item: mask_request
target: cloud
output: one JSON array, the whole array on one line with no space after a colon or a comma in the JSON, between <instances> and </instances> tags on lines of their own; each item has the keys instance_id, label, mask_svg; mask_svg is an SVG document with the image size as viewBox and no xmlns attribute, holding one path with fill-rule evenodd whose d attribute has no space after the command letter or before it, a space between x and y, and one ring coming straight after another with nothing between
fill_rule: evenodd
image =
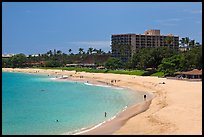
<instances>
[{"instance_id":1,"label":"cloud","mask_svg":"<svg viewBox=\"0 0 204 137\"><path fill-rule=\"evenodd\" d=\"M159 23L168 22L176 22L182 20L179 18L172 18L168 19L161 19L155 21L157 22L161 22Z\"/></svg>"},{"instance_id":2,"label":"cloud","mask_svg":"<svg viewBox=\"0 0 204 137\"><path fill-rule=\"evenodd\" d=\"M41 32L54 33L58 33L63 31L55 30L41 30Z\"/></svg>"},{"instance_id":3,"label":"cloud","mask_svg":"<svg viewBox=\"0 0 204 137\"><path fill-rule=\"evenodd\" d=\"M177 22L181 20L180 18L171 18L169 19L165 19L161 21L168 22Z\"/></svg>"},{"instance_id":4,"label":"cloud","mask_svg":"<svg viewBox=\"0 0 204 137\"><path fill-rule=\"evenodd\" d=\"M193 14L202 14L202 10L192 10L186 9L182 11Z\"/></svg>"},{"instance_id":5,"label":"cloud","mask_svg":"<svg viewBox=\"0 0 204 137\"><path fill-rule=\"evenodd\" d=\"M195 21L195 23L200 24L201 24L201 21Z\"/></svg>"},{"instance_id":6,"label":"cloud","mask_svg":"<svg viewBox=\"0 0 204 137\"><path fill-rule=\"evenodd\" d=\"M178 24L172 23L164 23L161 25L168 26L176 26Z\"/></svg>"},{"instance_id":7,"label":"cloud","mask_svg":"<svg viewBox=\"0 0 204 137\"><path fill-rule=\"evenodd\" d=\"M64 43L60 46L61 45L57 45L57 50L58 49L59 49L65 52L68 52L68 49L72 49L72 53L78 53L79 49L79 48L83 48L85 52L86 50L87 52L88 48L92 48L101 49L106 52L110 51L111 49L111 41L70 41L68 42L62 42ZM56 47L52 46L54 47L51 49L56 49Z\"/></svg>"},{"instance_id":8,"label":"cloud","mask_svg":"<svg viewBox=\"0 0 204 137\"><path fill-rule=\"evenodd\" d=\"M110 47L111 43L111 41L79 41L75 42L66 42L66 43L75 45L76 46L80 47L81 46L83 48L89 48L90 47L100 49L101 48L105 48Z\"/></svg>"},{"instance_id":9,"label":"cloud","mask_svg":"<svg viewBox=\"0 0 204 137\"><path fill-rule=\"evenodd\" d=\"M178 25L176 23L182 20L180 19L182 18L172 18L168 19L162 19L156 20L154 21L162 25L169 26L173 26Z\"/></svg>"}]
</instances>

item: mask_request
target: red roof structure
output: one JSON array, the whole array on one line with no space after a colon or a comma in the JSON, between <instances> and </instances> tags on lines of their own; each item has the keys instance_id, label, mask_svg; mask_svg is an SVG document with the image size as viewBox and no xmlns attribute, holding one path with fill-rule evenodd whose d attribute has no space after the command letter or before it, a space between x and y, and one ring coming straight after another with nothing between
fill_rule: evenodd
<instances>
[{"instance_id":1,"label":"red roof structure","mask_svg":"<svg viewBox=\"0 0 204 137\"><path fill-rule=\"evenodd\" d=\"M202 75L202 68L201 70L195 69L193 69L193 70L185 72L180 72L180 74L191 75Z\"/></svg>"}]
</instances>

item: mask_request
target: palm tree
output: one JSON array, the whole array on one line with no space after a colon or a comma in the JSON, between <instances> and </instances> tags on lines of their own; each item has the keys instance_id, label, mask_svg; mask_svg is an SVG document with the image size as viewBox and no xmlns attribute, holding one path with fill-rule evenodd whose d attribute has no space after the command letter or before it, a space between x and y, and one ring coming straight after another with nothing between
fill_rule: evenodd
<instances>
[{"instance_id":1,"label":"palm tree","mask_svg":"<svg viewBox=\"0 0 204 137\"><path fill-rule=\"evenodd\" d=\"M69 49L69 53L71 54L72 49Z\"/></svg>"},{"instance_id":2,"label":"palm tree","mask_svg":"<svg viewBox=\"0 0 204 137\"><path fill-rule=\"evenodd\" d=\"M95 47L93 50L93 52L99 53L98 52L98 51Z\"/></svg>"},{"instance_id":3,"label":"palm tree","mask_svg":"<svg viewBox=\"0 0 204 137\"><path fill-rule=\"evenodd\" d=\"M52 50L50 50L47 52L47 56L52 56L53 55Z\"/></svg>"},{"instance_id":4,"label":"palm tree","mask_svg":"<svg viewBox=\"0 0 204 137\"><path fill-rule=\"evenodd\" d=\"M103 53L102 49L98 49L100 50L97 50L97 54L102 54Z\"/></svg>"},{"instance_id":5,"label":"palm tree","mask_svg":"<svg viewBox=\"0 0 204 137\"><path fill-rule=\"evenodd\" d=\"M173 37L169 36L168 36L164 39L165 43L169 46L168 47L172 45L173 43Z\"/></svg>"},{"instance_id":6,"label":"palm tree","mask_svg":"<svg viewBox=\"0 0 204 137\"><path fill-rule=\"evenodd\" d=\"M63 54L62 53L62 51L61 50L57 50L56 54L59 55Z\"/></svg>"},{"instance_id":7,"label":"palm tree","mask_svg":"<svg viewBox=\"0 0 204 137\"><path fill-rule=\"evenodd\" d=\"M195 47L196 43L195 44L195 40L191 40L189 43L189 45L191 48Z\"/></svg>"},{"instance_id":8,"label":"palm tree","mask_svg":"<svg viewBox=\"0 0 204 137\"><path fill-rule=\"evenodd\" d=\"M185 44L187 45L187 49L189 49L189 44L190 40L189 37L185 37Z\"/></svg>"},{"instance_id":9,"label":"palm tree","mask_svg":"<svg viewBox=\"0 0 204 137\"><path fill-rule=\"evenodd\" d=\"M56 49L54 49L54 55L56 55Z\"/></svg>"},{"instance_id":10,"label":"palm tree","mask_svg":"<svg viewBox=\"0 0 204 137\"><path fill-rule=\"evenodd\" d=\"M84 49L83 48L79 48L79 54L82 54Z\"/></svg>"},{"instance_id":11,"label":"palm tree","mask_svg":"<svg viewBox=\"0 0 204 137\"><path fill-rule=\"evenodd\" d=\"M88 53L92 54L93 50L93 48L89 48L87 51L87 54L90 54Z\"/></svg>"},{"instance_id":12,"label":"palm tree","mask_svg":"<svg viewBox=\"0 0 204 137\"><path fill-rule=\"evenodd\" d=\"M185 43L185 38L182 38L180 41L182 47L184 47Z\"/></svg>"},{"instance_id":13,"label":"palm tree","mask_svg":"<svg viewBox=\"0 0 204 137\"><path fill-rule=\"evenodd\" d=\"M198 42L196 42L195 45L197 47L202 45Z\"/></svg>"}]
</instances>

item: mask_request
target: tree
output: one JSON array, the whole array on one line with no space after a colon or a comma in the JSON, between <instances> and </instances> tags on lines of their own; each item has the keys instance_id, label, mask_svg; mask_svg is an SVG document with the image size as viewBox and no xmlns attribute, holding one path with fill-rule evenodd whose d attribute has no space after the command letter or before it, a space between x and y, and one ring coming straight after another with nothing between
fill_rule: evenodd
<instances>
[{"instance_id":1,"label":"tree","mask_svg":"<svg viewBox=\"0 0 204 137\"><path fill-rule=\"evenodd\" d=\"M181 48L182 47L186 46L185 45L185 38L181 38L180 41Z\"/></svg>"},{"instance_id":2,"label":"tree","mask_svg":"<svg viewBox=\"0 0 204 137\"><path fill-rule=\"evenodd\" d=\"M190 70L193 69L198 68L202 68L202 46L198 47L191 48L191 50L188 50L188 51L184 53L185 60L184 64L186 69Z\"/></svg>"},{"instance_id":3,"label":"tree","mask_svg":"<svg viewBox=\"0 0 204 137\"><path fill-rule=\"evenodd\" d=\"M92 54L93 50L93 48L89 48L87 51L87 54Z\"/></svg>"},{"instance_id":4,"label":"tree","mask_svg":"<svg viewBox=\"0 0 204 137\"><path fill-rule=\"evenodd\" d=\"M56 54L56 49L54 49L54 57Z\"/></svg>"},{"instance_id":5,"label":"tree","mask_svg":"<svg viewBox=\"0 0 204 137\"><path fill-rule=\"evenodd\" d=\"M48 67L59 67L63 65L58 61L56 60L48 60L50 61L46 61L45 66Z\"/></svg>"},{"instance_id":6,"label":"tree","mask_svg":"<svg viewBox=\"0 0 204 137\"><path fill-rule=\"evenodd\" d=\"M10 60L12 59L8 58L2 58L2 68L8 68L12 67L11 61Z\"/></svg>"},{"instance_id":7,"label":"tree","mask_svg":"<svg viewBox=\"0 0 204 137\"><path fill-rule=\"evenodd\" d=\"M59 55L63 54L62 53L62 51L61 50L57 50L56 54Z\"/></svg>"},{"instance_id":8,"label":"tree","mask_svg":"<svg viewBox=\"0 0 204 137\"><path fill-rule=\"evenodd\" d=\"M124 63L125 70L126 69L133 69L134 68L132 64L132 61L130 59L128 62Z\"/></svg>"},{"instance_id":9,"label":"tree","mask_svg":"<svg viewBox=\"0 0 204 137\"><path fill-rule=\"evenodd\" d=\"M167 36L164 40L165 42L168 46L169 48L173 43L173 37L171 36Z\"/></svg>"},{"instance_id":10,"label":"tree","mask_svg":"<svg viewBox=\"0 0 204 137\"><path fill-rule=\"evenodd\" d=\"M129 58L130 60L131 54L131 45L126 45L128 44L122 45L117 43L113 43L111 46L113 53L114 57L118 58L122 61L124 62L128 62Z\"/></svg>"},{"instance_id":11,"label":"tree","mask_svg":"<svg viewBox=\"0 0 204 137\"><path fill-rule=\"evenodd\" d=\"M84 49L83 48L79 48L79 54L82 54Z\"/></svg>"},{"instance_id":12,"label":"tree","mask_svg":"<svg viewBox=\"0 0 204 137\"><path fill-rule=\"evenodd\" d=\"M202 46L199 42L196 42L195 45L197 47Z\"/></svg>"},{"instance_id":13,"label":"tree","mask_svg":"<svg viewBox=\"0 0 204 137\"><path fill-rule=\"evenodd\" d=\"M152 52L150 48L146 48L142 50L141 49L139 56L139 62L137 64L137 68L141 69L145 69L150 67L149 63L150 65L150 60L152 57L151 56L151 52Z\"/></svg>"},{"instance_id":14,"label":"tree","mask_svg":"<svg viewBox=\"0 0 204 137\"><path fill-rule=\"evenodd\" d=\"M183 69L182 67L184 66L181 66L183 61L185 60L184 56L181 54L177 55L174 55L170 57L166 58L163 59L161 64L159 66L159 70L165 73L165 75L172 75L176 72L181 70Z\"/></svg>"},{"instance_id":15,"label":"tree","mask_svg":"<svg viewBox=\"0 0 204 137\"><path fill-rule=\"evenodd\" d=\"M71 54L72 49L69 49L69 53Z\"/></svg>"},{"instance_id":16,"label":"tree","mask_svg":"<svg viewBox=\"0 0 204 137\"><path fill-rule=\"evenodd\" d=\"M114 58L109 58L105 64L105 67L109 69L114 69L123 68L123 64L120 59Z\"/></svg>"},{"instance_id":17,"label":"tree","mask_svg":"<svg viewBox=\"0 0 204 137\"><path fill-rule=\"evenodd\" d=\"M132 61L132 67L135 68L143 69L150 68L155 68L157 69L163 58L172 56L173 55L177 54L177 53L176 49L172 49L167 47L160 47L156 48L144 48L139 50L139 52L135 53L132 58L131 63Z\"/></svg>"},{"instance_id":18,"label":"tree","mask_svg":"<svg viewBox=\"0 0 204 137\"><path fill-rule=\"evenodd\" d=\"M189 44L190 40L189 37L185 37L185 43L187 47L188 51L190 48L189 49Z\"/></svg>"},{"instance_id":19,"label":"tree","mask_svg":"<svg viewBox=\"0 0 204 137\"><path fill-rule=\"evenodd\" d=\"M164 73L168 75L172 75L177 71L185 71L195 69L201 69L202 67L202 47L194 47L189 50L185 52L177 54L175 54L169 57L164 58L159 66L159 70L164 72Z\"/></svg>"},{"instance_id":20,"label":"tree","mask_svg":"<svg viewBox=\"0 0 204 137\"><path fill-rule=\"evenodd\" d=\"M53 55L52 50L49 50L47 53L48 56L52 56Z\"/></svg>"},{"instance_id":21,"label":"tree","mask_svg":"<svg viewBox=\"0 0 204 137\"><path fill-rule=\"evenodd\" d=\"M97 49L97 54L103 54L105 52L101 50L103 49L99 49L98 51Z\"/></svg>"},{"instance_id":22,"label":"tree","mask_svg":"<svg viewBox=\"0 0 204 137\"><path fill-rule=\"evenodd\" d=\"M183 47L184 47L188 48L186 49L189 50L194 47L198 46L199 43L195 42L195 40L188 39L190 38L188 37L184 37L186 38L182 38L180 41L180 45Z\"/></svg>"},{"instance_id":23,"label":"tree","mask_svg":"<svg viewBox=\"0 0 204 137\"><path fill-rule=\"evenodd\" d=\"M189 45L190 49L191 48L195 47L196 43L195 44L195 40L190 40Z\"/></svg>"},{"instance_id":24,"label":"tree","mask_svg":"<svg viewBox=\"0 0 204 137\"><path fill-rule=\"evenodd\" d=\"M93 50L93 52L99 53L98 52L98 51L95 47Z\"/></svg>"},{"instance_id":25,"label":"tree","mask_svg":"<svg viewBox=\"0 0 204 137\"><path fill-rule=\"evenodd\" d=\"M12 67L16 68L19 67L24 67L25 66L24 62L25 64L27 60L27 58L24 54L20 53L22 54L13 55L15 56L11 57Z\"/></svg>"}]
</instances>

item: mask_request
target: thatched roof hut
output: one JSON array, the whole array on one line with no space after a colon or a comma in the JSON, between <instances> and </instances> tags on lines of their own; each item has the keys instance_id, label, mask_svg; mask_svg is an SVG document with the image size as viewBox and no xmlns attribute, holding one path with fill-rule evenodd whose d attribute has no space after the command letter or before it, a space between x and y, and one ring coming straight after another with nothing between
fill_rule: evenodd
<instances>
[{"instance_id":1,"label":"thatched roof hut","mask_svg":"<svg viewBox=\"0 0 204 137\"><path fill-rule=\"evenodd\" d=\"M174 74L178 74L183 76L181 77L193 79L201 78L202 80L202 69L200 70L196 69L192 69L194 70L183 72L177 72Z\"/></svg>"}]
</instances>

